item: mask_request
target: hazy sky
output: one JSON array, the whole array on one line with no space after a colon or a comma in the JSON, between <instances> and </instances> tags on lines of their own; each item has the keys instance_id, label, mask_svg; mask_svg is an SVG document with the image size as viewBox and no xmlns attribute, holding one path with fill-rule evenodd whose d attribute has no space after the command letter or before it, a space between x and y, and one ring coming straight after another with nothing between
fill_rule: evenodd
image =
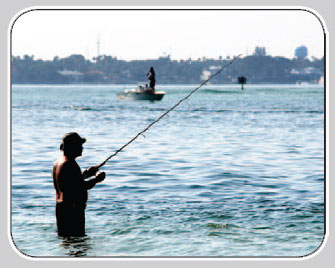
<instances>
[{"instance_id":1,"label":"hazy sky","mask_svg":"<svg viewBox=\"0 0 335 268\"><path fill-rule=\"evenodd\" d=\"M39 11L29 12L19 17L13 26L12 35L12 52L13 56L32 55L36 58L51 59L55 56L64 57L74 54L81 54L88 58L96 57L98 50L98 40L100 40L100 55L110 55L126 60L155 58L170 54L172 59L196 59L200 57L214 58L232 56L239 54L248 55L253 53L255 46L266 46L267 53L275 56L294 57L294 49L302 44L307 46L309 56L322 57L324 53L323 32L322 25L314 15L305 11L232 11L217 10L213 11L153 11L128 11L105 10L101 11Z\"/></svg>"}]
</instances>

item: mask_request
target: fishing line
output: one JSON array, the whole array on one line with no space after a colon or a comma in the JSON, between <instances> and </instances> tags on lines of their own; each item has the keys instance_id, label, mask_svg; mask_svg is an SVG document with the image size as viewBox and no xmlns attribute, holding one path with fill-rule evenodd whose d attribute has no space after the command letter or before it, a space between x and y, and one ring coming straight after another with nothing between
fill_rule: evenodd
<instances>
[{"instance_id":1,"label":"fishing line","mask_svg":"<svg viewBox=\"0 0 335 268\"><path fill-rule=\"evenodd\" d=\"M144 133L156 123L158 122L170 112L176 108L178 106L184 101L186 100L194 93L209 81L220 73L224 69L230 65L237 59L241 56L241 54L237 56L236 56L229 62L222 67L216 73L211 76L199 86L191 91L187 96L182 99L173 106L154 121L151 123L144 129L135 136L128 142L121 147L108 157L101 164L97 166L99 168L106 164L106 162L110 160L111 158L115 156L120 152L126 147L134 141L140 136L144 136L143 133Z\"/></svg>"}]
</instances>

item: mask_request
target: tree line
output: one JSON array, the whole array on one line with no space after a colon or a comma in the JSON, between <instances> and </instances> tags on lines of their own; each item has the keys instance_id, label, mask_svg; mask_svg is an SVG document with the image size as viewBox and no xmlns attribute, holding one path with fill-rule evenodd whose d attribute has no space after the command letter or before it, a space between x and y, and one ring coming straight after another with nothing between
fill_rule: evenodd
<instances>
[{"instance_id":1,"label":"tree line","mask_svg":"<svg viewBox=\"0 0 335 268\"><path fill-rule=\"evenodd\" d=\"M156 73L156 84L199 84L225 64L231 60L229 57L216 59L200 58L196 60L191 59L185 60L172 60L169 56L165 56L154 59L125 61L112 56L105 55L97 57L91 60L85 59L84 55L73 55L63 58L56 57L52 60L33 59L35 57L26 55L22 57L16 56L12 56L11 61L11 79L13 84L70 84L79 83L126 84L133 84L139 82L146 81L146 74L149 68L153 66ZM220 84L237 83L238 77L243 76L247 78L247 83L275 83L286 84L306 82L311 83L317 83L324 74L324 57L320 58L297 58L290 59L283 57L273 57L262 52L258 52L256 48L254 55L242 57L228 68L224 69L221 74L211 80L211 84Z\"/></svg>"}]
</instances>

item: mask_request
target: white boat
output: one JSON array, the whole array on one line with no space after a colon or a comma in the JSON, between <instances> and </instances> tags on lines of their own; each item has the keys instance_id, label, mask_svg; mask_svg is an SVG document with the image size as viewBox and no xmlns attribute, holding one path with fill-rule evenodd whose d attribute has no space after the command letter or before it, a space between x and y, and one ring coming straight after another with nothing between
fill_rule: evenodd
<instances>
[{"instance_id":1,"label":"white boat","mask_svg":"<svg viewBox=\"0 0 335 268\"><path fill-rule=\"evenodd\" d=\"M126 91L117 93L117 95L118 99L123 100L148 100L152 101L161 100L164 96L167 93L163 91L153 91L152 88L148 87L146 83L138 83L136 88L127 90Z\"/></svg>"}]
</instances>

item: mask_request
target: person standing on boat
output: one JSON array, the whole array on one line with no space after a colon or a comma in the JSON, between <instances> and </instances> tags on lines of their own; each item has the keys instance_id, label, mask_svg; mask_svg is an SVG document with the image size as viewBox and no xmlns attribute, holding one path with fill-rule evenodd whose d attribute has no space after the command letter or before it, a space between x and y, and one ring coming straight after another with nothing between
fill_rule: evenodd
<instances>
[{"instance_id":1,"label":"person standing on boat","mask_svg":"<svg viewBox=\"0 0 335 268\"><path fill-rule=\"evenodd\" d=\"M82 144L86 142L86 139L81 137L75 132L71 132L64 135L60 149L64 153L54 164L52 173L54 186L56 193L56 215L58 234L65 237L70 236L85 236L85 212L88 195L87 190L91 189L98 183L105 179L105 172L98 173L98 167L90 167L82 173L80 168L75 159L82 155L83 148ZM87 181L84 180L95 175L95 178Z\"/></svg>"},{"instance_id":2,"label":"person standing on boat","mask_svg":"<svg viewBox=\"0 0 335 268\"><path fill-rule=\"evenodd\" d=\"M150 67L148 74L147 72L147 77L149 81L149 86L152 90L153 94L155 91L155 73L153 67Z\"/></svg>"}]
</instances>

